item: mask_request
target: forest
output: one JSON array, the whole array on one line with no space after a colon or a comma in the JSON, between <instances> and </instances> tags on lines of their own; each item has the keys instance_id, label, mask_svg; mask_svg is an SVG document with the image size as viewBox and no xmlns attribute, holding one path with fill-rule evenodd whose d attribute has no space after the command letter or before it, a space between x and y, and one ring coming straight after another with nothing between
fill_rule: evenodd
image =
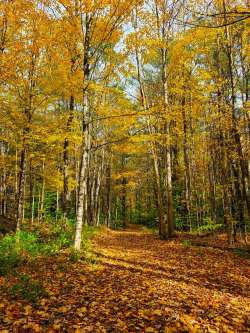
<instances>
[{"instance_id":1,"label":"forest","mask_svg":"<svg viewBox=\"0 0 250 333\"><path fill-rule=\"evenodd\" d=\"M250 29L250 4L247 0L0 0L0 332L120 332L143 333L202 332L217 333L250 332Z\"/></svg>"}]
</instances>

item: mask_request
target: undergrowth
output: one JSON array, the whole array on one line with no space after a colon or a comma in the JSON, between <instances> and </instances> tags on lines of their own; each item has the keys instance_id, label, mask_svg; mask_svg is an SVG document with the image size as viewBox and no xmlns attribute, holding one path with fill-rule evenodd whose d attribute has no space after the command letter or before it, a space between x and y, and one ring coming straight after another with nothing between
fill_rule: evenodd
<instances>
[{"instance_id":1,"label":"undergrowth","mask_svg":"<svg viewBox=\"0 0 250 333\"><path fill-rule=\"evenodd\" d=\"M9 292L10 296L14 299L20 299L20 298L33 303L36 303L39 299L47 296L47 293L41 282L37 280L33 280L29 275L21 275L18 282L12 286Z\"/></svg>"},{"instance_id":2,"label":"undergrowth","mask_svg":"<svg viewBox=\"0 0 250 333\"><path fill-rule=\"evenodd\" d=\"M238 248L236 249L235 250L234 248L233 253L238 256L246 259L250 259L250 249L246 249L242 248L243 249Z\"/></svg>"},{"instance_id":3,"label":"undergrowth","mask_svg":"<svg viewBox=\"0 0 250 333\"><path fill-rule=\"evenodd\" d=\"M0 275L6 275L9 273L13 273L17 267L21 265L22 263L31 261L39 257L57 255L61 250L68 249L70 250L70 255L69 260L76 261L81 258L91 263L94 259L91 248L91 239L96 232L98 228L90 226L84 226L82 238L82 249L80 253L74 253L73 249L74 233L74 223L58 223L53 224L49 223L45 223L38 225L28 226L24 226L22 231L17 235L13 234L9 234L0 239Z\"/></svg>"}]
</instances>

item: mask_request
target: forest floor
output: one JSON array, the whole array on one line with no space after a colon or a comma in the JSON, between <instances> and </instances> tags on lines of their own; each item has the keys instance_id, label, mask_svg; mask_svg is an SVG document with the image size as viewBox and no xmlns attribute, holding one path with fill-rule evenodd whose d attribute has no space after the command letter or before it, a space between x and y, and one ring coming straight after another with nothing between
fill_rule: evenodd
<instances>
[{"instance_id":1,"label":"forest floor","mask_svg":"<svg viewBox=\"0 0 250 333\"><path fill-rule=\"evenodd\" d=\"M9 277L1 278L0 301L0 332L111 332L143 332L147 333L162 332L250 332L250 260L239 256L231 251L207 246L194 246L180 239L162 241L154 234L143 228L135 228L122 231L112 231L104 230L95 236L92 244L96 259L88 263L81 261L73 262L63 253L57 257L42 258L18 268L17 274ZM31 276L34 281L41 281L47 293L37 302L11 298L8 292L21 276Z\"/></svg>"}]
</instances>

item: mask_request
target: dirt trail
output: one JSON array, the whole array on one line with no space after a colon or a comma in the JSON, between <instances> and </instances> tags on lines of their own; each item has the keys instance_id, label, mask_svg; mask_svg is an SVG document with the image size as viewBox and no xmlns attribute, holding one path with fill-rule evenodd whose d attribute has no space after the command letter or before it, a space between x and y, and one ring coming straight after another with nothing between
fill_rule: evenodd
<instances>
[{"instance_id":1,"label":"dirt trail","mask_svg":"<svg viewBox=\"0 0 250 333\"><path fill-rule=\"evenodd\" d=\"M94 250L97 254L97 264L89 265L83 262L72 263L63 256L59 258L50 258L46 261L37 262L32 271L24 272L42 280L48 292L48 297L42 300L39 304L31 305L6 299L0 302L0 329L6 329L10 332L108 332L112 333L127 332L221 332L250 332L250 307L250 291L250 261L238 257L226 251L185 246L177 240L165 241L159 240L157 236L143 229L134 228L124 231L104 231L96 236L94 240ZM7 322L2 318L8 318Z\"/></svg>"}]
</instances>

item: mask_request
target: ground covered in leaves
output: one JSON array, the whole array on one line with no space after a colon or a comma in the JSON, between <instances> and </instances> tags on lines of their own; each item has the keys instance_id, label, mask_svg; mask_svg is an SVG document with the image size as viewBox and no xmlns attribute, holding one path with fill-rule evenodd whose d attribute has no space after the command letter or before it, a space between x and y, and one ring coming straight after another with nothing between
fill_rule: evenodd
<instances>
[{"instance_id":1,"label":"ground covered in leaves","mask_svg":"<svg viewBox=\"0 0 250 333\"><path fill-rule=\"evenodd\" d=\"M241 332L250 332L250 260L239 256L231 251L209 247L194 246L180 239L174 239L170 241L162 241L157 236L144 229L131 229L126 231L103 231L94 238L94 250L96 259L78 261L68 255L63 253L54 257L36 259L36 261L28 262L18 269L16 274L1 278L0 323L0 332L132 332ZM40 294L37 300L32 299L32 292ZM25 285L31 288L25 296Z\"/></svg>"}]
</instances>

